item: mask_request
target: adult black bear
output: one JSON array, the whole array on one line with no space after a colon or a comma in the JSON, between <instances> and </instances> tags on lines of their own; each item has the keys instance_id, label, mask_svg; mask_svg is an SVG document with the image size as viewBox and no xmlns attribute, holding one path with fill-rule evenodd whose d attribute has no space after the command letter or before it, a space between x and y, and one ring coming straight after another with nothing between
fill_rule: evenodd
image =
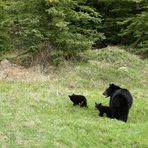
<instances>
[{"instance_id":1,"label":"adult black bear","mask_svg":"<svg viewBox=\"0 0 148 148\"><path fill-rule=\"evenodd\" d=\"M109 105L112 111L112 117L122 121L127 122L129 110L131 107L133 102L133 98L130 92L126 89L124 89L120 87L113 84L110 84L108 88L104 91L103 95L107 96L105 97L110 97L110 101Z\"/></svg>"},{"instance_id":2,"label":"adult black bear","mask_svg":"<svg viewBox=\"0 0 148 148\"><path fill-rule=\"evenodd\" d=\"M108 116L107 117L111 118L112 116L112 112L110 107L106 106L103 106L100 102L99 104L95 102L95 108L99 110L100 111L99 116L103 117L104 113Z\"/></svg>"},{"instance_id":3,"label":"adult black bear","mask_svg":"<svg viewBox=\"0 0 148 148\"><path fill-rule=\"evenodd\" d=\"M74 106L76 105L80 105L80 107L87 107L87 101L85 97L86 96L80 95L76 95L74 94L70 96L69 94L70 101L71 100L72 101Z\"/></svg>"}]
</instances>

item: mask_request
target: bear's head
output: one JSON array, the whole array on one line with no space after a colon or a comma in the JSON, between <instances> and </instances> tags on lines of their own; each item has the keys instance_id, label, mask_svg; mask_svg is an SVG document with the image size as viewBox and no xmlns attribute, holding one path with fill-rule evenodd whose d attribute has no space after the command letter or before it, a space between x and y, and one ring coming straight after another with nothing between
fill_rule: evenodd
<instances>
[{"instance_id":1,"label":"bear's head","mask_svg":"<svg viewBox=\"0 0 148 148\"><path fill-rule=\"evenodd\" d=\"M73 101L75 98L75 94L71 94L73 95L69 95L70 100Z\"/></svg>"},{"instance_id":2,"label":"bear's head","mask_svg":"<svg viewBox=\"0 0 148 148\"><path fill-rule=\"evenodd\" d=\"M108 97L112 95L116 90L121 89L120 87L112 83L113 84L109 84L109 86L103 93L104 96Z\"/></svg>"},{"instance_id":3,"label":"bear's head","mask_svg":"<svg viewBox=\"0 0 148 148\"><path fill-rule=\"evenodd\" d=\"M102 105L102 103L96 103L95 101L95 107L96 109L100 109L100 108Z\"/></svg>"}]
</instances>

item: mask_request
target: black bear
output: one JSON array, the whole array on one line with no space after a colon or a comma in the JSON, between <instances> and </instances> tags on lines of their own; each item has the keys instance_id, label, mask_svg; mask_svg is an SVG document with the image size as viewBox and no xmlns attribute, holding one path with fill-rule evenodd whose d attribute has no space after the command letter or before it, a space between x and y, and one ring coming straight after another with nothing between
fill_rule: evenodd
<instances>
[{"instance_id":1,"label":"black bear","mask_svg":"<svg viewBox=\"0 0 148 148\"><path fill-rule=\"evenodd\" d=\"M80 105L80 107L87 107L87 101L85 97L86 96L80 95L76 95L74 94L70 96L69 94L70 101L71 100L72 101L74 106L76 105Z\"/></svg>"},{"instance_id":2,"label":"black bear","mask_svg":"<svg viewBox=\"0 0 148 148\"><path fill-rule=\"evenodd\" d=\"M108 116L107 117L111 118L112 116L112 112L110 107L106 106L103 106L100 102L99 104L95 102L95 108L99 110L100 111L99 116L103 117L104 113Z\"/></svg>"},{"instance_id":3,"label":"black bear","mask_svg":"<svg viewBox=\"0 0 148 148\"><path fill-rule=\"evenodd\" d=\"M120 87L114 84L109 84L109 87L104 91L103 95L107 96L105 97L110 97L110 101L109 106L111 109L112 113L112 117L122 121L127 122L129 110L131 107L133 102L133 98L130 92L126 89Z\"/></svg>"}]
</instances>

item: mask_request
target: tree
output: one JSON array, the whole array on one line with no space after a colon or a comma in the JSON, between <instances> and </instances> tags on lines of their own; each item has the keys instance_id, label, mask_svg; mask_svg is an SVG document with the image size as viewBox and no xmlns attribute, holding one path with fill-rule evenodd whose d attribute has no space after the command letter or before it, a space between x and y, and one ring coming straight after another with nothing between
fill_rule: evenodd
<instances>
[{"instance_id":1,"label":"tree","mask_svg":"<svg viewBox=\"0 0 148 148\"><path fill-rule=\"evenodd\" d=\"M37 0L39 1L33 0L6 0L1 2L0 17L0 31L1 33L0 38L1 46L1 50L7 50L9 49L14 50L18 49L29 50L35 50L41 47L45 40L47 39L46 34L47 29L46 20L47 18L45 10L46 9L44 0ZM5 45L9 45L9 47L7 46ZM45 26L44 24L45 21Z\"/></svg>"},{"instance_id":2,"label":"tree","mask_svg":"<svg viewBox=\"0 0 148 148\"><path fill-rule=\"evenodd\" d=\"M138 8L140 12L134 17L132 17L123 21L118 24L120 24L127 27L123 28L122 27L121 33L119 35L124 38L128 36L129 37L133 38L133 41L131 45L133 47L137 49L135 51L138 53L140 53L144 55L145 53L145 56L148 56L148 28L147 30L148 26L148 12L147 10L148 6L148 2L144 1L140 2L142 3L138 3Z\"/></svg>"},{"instance_id":3,"label":"tree","mask_svg":"<svg viewBox=\"0 0 148 148\"><path fill-rule=\"evenodd\" d=\"M103 33L97 32L97 27L98 29L101 25L101 17L99 13L95 11L95 9L90 7L87 2L86 0L61 0L63 1L57 0L48 0L47 2L49 9L47 9L47 10L49 17L49 19L50 39L52 39L52 43L54 44L55 49L60 50L62 50L64 54L68 55L70 57L69 55L76 54L77 52L85 50L91 48L95 41L104 39L104 37Z\"/></svg>"}]
</instances>

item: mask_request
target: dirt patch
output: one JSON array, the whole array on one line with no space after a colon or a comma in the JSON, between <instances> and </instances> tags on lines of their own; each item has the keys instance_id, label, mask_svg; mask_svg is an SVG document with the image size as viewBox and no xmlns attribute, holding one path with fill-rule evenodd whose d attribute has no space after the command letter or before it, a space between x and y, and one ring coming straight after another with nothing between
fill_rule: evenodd
<instances>
[{"instance_id":1,"label":"dirt patch","mask_svg":"<svg viewBox=\"0 0 148 148\"><path fill-rule=\"evenodd\" d=\"M0 79L18 79L22 78L29 77L30 74L28 70L21 66L15 64L11 62L6 59L5 59L1 61L0 64Z\"/></svg>"},{"instance_id":2,"label":"dirt patch","mask_svg":"<svg viewBox=\"0 0 148 148\"><path fill-rule=\"evenodd\" d=\"M14 80L31 81L45 81L50 80L52 79L54 75L50 72L50 74L46 75L43 66L39 65L40 64L31 67L29 68L25 68L22 66L15 64L14 63L7 60L7 59L0 61L0 80ZM50 69L52 72L53 68L52 65Z\"/></svg>"}]
</instances>

